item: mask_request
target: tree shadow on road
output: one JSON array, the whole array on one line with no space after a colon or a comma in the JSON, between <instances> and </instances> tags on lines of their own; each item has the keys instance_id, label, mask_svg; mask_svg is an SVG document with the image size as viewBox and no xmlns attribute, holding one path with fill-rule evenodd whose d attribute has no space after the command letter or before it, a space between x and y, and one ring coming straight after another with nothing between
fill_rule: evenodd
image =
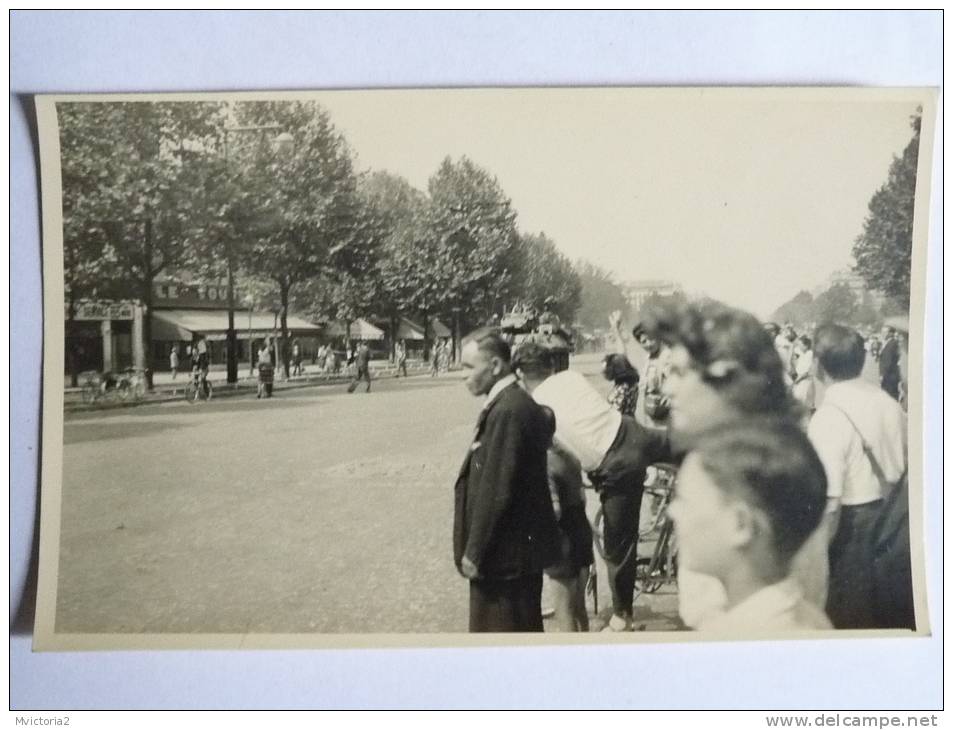
<instances>
[{"instance_id":1,"label":"tree shadow on road","mask_svg":"<svg viewBox=\"0 0 953 730\"><path fill-rule=\"evenodd\" d=\"M67 445L106 440L115 440L140 436L147 436L160 432L188 425L180 421L139 421L134 423L124 422L64 423L64 445Z\"/></svg>"}]
</instances>

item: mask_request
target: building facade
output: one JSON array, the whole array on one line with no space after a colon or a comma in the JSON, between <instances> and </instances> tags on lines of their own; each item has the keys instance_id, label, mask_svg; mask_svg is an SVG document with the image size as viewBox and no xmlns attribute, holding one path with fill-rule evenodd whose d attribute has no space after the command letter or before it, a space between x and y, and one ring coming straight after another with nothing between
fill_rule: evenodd
<instances>
[{"instance_id":1,"label":"building facade","mask_svg":"<svg viewBox=\"0 0 953 730\"><path fill-rule=\"evenodd\" d=\"M683 292L681 285L673 280L637 280L623 283L622 287L630 312L637 314L649 298L671 296Z\"/></svg>"}]
</instances>

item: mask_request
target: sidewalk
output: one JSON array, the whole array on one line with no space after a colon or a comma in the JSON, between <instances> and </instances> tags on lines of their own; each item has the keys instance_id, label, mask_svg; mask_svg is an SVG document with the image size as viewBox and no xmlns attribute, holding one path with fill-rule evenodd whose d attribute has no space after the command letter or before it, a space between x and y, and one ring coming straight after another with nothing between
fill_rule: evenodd
<instances>
[{"instance_id":1,"label":"sidewalk","mask_svg":"<svg viewBox=\"0 0 953 730\"><path fill-rule=\"evenodd\" d=\"M103 399L91 404L82 401L82 387L69 387L69 378L67 374L64 392L64 411L77 412L136 406L140 404L168 402L184 399L184 388L190 379L190 371L178 372L174 381L170 372L155 373L153 377L153 391L140 400ZM299 388L346 384L352 380L353 370L345 369L336 374L321 372L315 365L304 366L305 373L286 380L276 372L273 390L278 391ZM214 388L213 398L252 394L257 391L257 373L250 375L247 366L239 369L238 382L229 386L226 381L227 375L224 366L214 366L207 375ZM393 378L398 369L388 361L371 361L370 366L373 379ZM407 364L408 376L429 375L431 364L420 361L412 361Z\"/></svg>"}]
</instances>

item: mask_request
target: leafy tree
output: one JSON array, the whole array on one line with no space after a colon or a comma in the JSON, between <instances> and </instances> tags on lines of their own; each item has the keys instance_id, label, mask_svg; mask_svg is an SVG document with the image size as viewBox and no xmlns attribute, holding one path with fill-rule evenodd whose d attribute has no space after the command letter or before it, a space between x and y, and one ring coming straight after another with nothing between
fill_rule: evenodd
<instances>
[{"instance_id":1,"label":"leafy tree","mask_svg":"<svg viewBox=\"0 0 953 730\"><path fill-rule=\"evenodd\" d=\"M808 291L802 290L778 308L771 316L770 320L780 324L790 323L800 327L815 320L814 307L814 298Z\"/></svg>"},{"instance_id":2,"label":"leafy tree","mask_svg":"<svg viewBox=\"0 0 953 730\"><path fill-rule=\"evenodd\" d=\"M452 317L455 342L459 342L460 324L470 324L475 319L489 317L503 302L511 283L511 269L516 263L518 240L515 211L496 178L464 156L455 163L448 156L428 182L430 201L427 238L431 244L422 247L421 254L428 265L432 259L431 278L417 297L416 304L426 322L431 314L441 314Z\"/></svg>"},{"instance_id":3,"label":"leafy tree","mask_svg":"<svg viewBox=\"0 0 953 730\"><path fill-rule=\"evenodd\" d=\"M63 202L68 288L72 299L77 291L94 289L133 292L145 305L143 345L148 382L151 388L151 311L154 278L160 273L185 261L196 233L194 221L205 219L202 197L194 193L204 185L214 141L220 127L222 106L217 103L173 102L84 102L58 104L63 171Z\"/></svg>"},{"instance_id":4,"label":"leafy tree","mask_svg":"<svg viewBox=\"0 0 953 730\"><path fill-rule=\"evenodd\" d=\"M890 166L886 183L875 192L868 205L869 212L860 235L854 242L855 271L862 276L870 288L881 291L901 304L905 310L909 308L913 217L921 122L920 110L910 121L915 133L900 157L895 156Z\"/></svg>"},{"instance_id":5,"label":"leafy tree","mask_svg":"<svg viewBox=\"0 0 953 730\"><path fill-rule=\"evenodd\" d=\"M374 257L373 240L362 219L351 152L344 138L334 127L327 113L313 101L282 102L242 102L236 105L236 116L242 125L276 125L293 138L293 147L286 155L258 154L244 172L244 183L253 191L246 200L255 222L243 267L275 282L281 306L282 359L286 375L290 372L287 319L293 288L319 276L340 283L366 269Z\"/></svg>"},{"instance_id":6,"label":"leafy tree","mask_svg":"<svg viewBox=\"0 0 953 730\"><path fill-rule=\"evenodd\" d=\"M616 310L626 312L628 308L627 300L622 289L615 281L611 273L587 261L580 260L574 265L581 284L581 303L577 318L578 323L588 329L601 329L606 327L609 314Z\"/></svg>"},{"instance_id":7,"label":"leafy tree","mask_svg":"<svg viewBox=\"0 0 953 730\"><path fill-rule=\"evenodd\" d=\"M573 321L580 305L582 285L580 278L569 259L560 253L552 240L541 232L537 234L520 234L518 243L517 265L512 273L513 287L521 293L521 299L541 312L546 308L546 301L550 300L550 309L567 325Z\"/></svg>"},{"instance_id":8,"label":"leafy tree","mask_svg":"<svg viewBox=\"0 0 953 730\"><path fill-rule=\"evenodd\" d=\"M376 264L364 278L373 282L372 291L365 292L372 312L389 322L392 357L401 315L415 313L421 303L417 299L419 292L426 292L432 284L432 273L423 265L434 258L425 254L435 247L427 229L429 205L426 195L409 184L405 179L379 170L363 177L360 186L362 202L370 227L378 238Z\"/></svg>"},{"instance_id":9,"label":"leafy tree","mask_svg":"<svg viewBox=\"0 0 953 730\"><path fill-rule=\"evenodd\" d=\"M819 294L814 303L814 314L817 324L832 323L852 324L859 305L857 297L847 284L842 282L833 284L830 288Z\"/></svg>"}]
</instances>

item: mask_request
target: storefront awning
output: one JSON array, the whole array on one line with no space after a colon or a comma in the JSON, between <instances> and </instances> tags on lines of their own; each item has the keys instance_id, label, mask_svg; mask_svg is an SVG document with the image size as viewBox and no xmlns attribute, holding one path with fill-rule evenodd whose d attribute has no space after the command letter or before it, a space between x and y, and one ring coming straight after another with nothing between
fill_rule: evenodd
<instances>
[{"instance_id":1,"label":"storefront awning","mask_svg":"<svg viewBox=\"0 0 953 730\"><path fill-rule=\"evenodd\" d=\"M194 335L204 335L211 340L224 339L228 324L227 310L201 310L171 309L169 310L152 310L152 339L162 341L187 341L192 339ZM260 312L236 311L234 318L236 332L239 339L256 338L272 334L275 330L275 315L269 312ZM287 320L288 331L297 336L316 336L321 333L322 328L299 317L289 316Z\"/></svg>"},{"instance_id":2,"label":"storefront awning","mask_svg":"<svg viewBox=\"0 0 953 730\"><path fill-rule=\"evenodd\" d=\"M354 339L379 340L384 338L384 331L363 319L360 318L350 323L350 337ZM334 337L343 337L347 335L347 327L345 322L333 322L324 330L324 334Z\"/></svg>"}]
</instances>

